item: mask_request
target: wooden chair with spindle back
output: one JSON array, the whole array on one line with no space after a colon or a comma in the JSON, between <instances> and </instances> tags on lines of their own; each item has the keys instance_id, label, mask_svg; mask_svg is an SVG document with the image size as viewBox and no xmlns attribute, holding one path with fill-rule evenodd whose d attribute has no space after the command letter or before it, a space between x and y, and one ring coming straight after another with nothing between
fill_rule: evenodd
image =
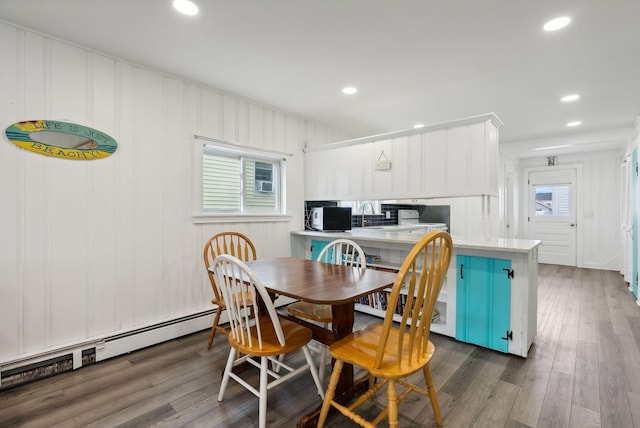
<instances>
[{"instance_id":1,"label":"wooden chair with spindle back","mask_svg":"<svg viewBox=\"0 0 640 428\"><path fill-rule=\"evenodd\" d=\"M227 254L234 256L243 261L257 260L255 247L251 240L245 235L238 232L229 231L219 233L210 238L204 246L203 257L214 295L211 303L218 306L214 319L208 343L208 350L212 345L216 331L221 331L225 336L229 332L224 328L218 325L222 311L226 308L226 303L219 289L216 285L214 275L209 269L218 255Z\"/></svg>"},{"instance_id":2,"label":"wooden chair with spindle back","mask_svg":"<svg viewBox=\"0 0 640 428\"><path fill-rule=\"evenodd\" d=\"M323 398L323 390L307 345L312 338L311 330L292 321L279 317L269 294L263 283L247 265L235 257L224 254L215 259L213 267L216 283L221 290L229 316L231 330L228 336L230 351L217 399L222 402L229 379L235 380L259 398L259 427L264 428L266 424L267 398L268 390L306 371L310 371L318 393ZM235 366L247 363L260 369L259 384L258 389L232 370ZM299 350L303 351L306 363L296 367L283 363L282 356ZM280 375L280 369L286 370L286 374ZM258 304L263 305L263 310L259 311ZM269 367L269 363L273 364L273 370ZM251 313L257 314L252 318Z\"/></svg>"},{"instance_id":3,"label":"wooden chair with spindle back","mask_svg":"<svg viewBox=\"0 0 640 428\"><path fill-rule=\"evenodd\" d=\"M331 345L329 349L335 362L319 418L318 427L323 427L331 406L363 427L374 427L387 415L389 427L398 427L398 405L413 391L429 397L437 424L442 426L442 419L429 362L436 348L429 339L430 327L434 307L452 257L452 241L448 232L434 231L425 235L411 250L399 270L388 299L388 305L383 323L369 325L362 330L354 332ZM369 389L348 406L334 401L334 394L344 363L362 367L369 372ZM389 405L372 421L367 421L359 415L354 410L386 385ZM403 379L421 369L427 386L426 390ZM407 296L399 326L394 324L394 315L401 292ZM406 388L398 397L395 384L399 384Z\"/></svg>"},{"instance_id":4,"label":"wooden chair with spindle back","mask_svg":"<svg viewBox=\"0 0 640 428\"><path fill-rule=\"evenodd\" d=\"M316 260L322 262L357 267L362 269L366 268L365 254L361 247L356 243L348 239L336 239L325 246L318 256ZM318 304L300 301L289 304L287 309L290 314L296 317L320 323L322 323L325 330L332 321L332 310L330 305ZM326 363L326 345L321 345L319 365L319 375L321 382L324 382L324 375Z\"/></svg>"}]
</instances>

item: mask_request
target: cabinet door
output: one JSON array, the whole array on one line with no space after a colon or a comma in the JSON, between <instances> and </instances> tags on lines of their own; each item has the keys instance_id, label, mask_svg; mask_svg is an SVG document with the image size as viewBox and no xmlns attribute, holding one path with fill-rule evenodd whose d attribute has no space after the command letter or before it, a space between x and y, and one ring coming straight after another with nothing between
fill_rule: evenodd
<instances>
[{"instance_id":1,"label":"cabinet door","mask_svg":"<svg viewBox=\"0 0 640 428\"><path fill-rule=\"evenodd\" d=\"M403 168L397 159L394 162L393 148L392 141L388 139L387 140L375 141L371 146L375 155L374 163L371 167L374 169L373 178L373 189L375 197L381 199L389 198L393 194L393 172L394 168ZM377 170L375 167L375 162L379 160L386 160L391 160L391 169L385 170Z\"/></svg>"},{"instance_id":2,"label":"cabinet door","mask_svg":"<svg viewBox=\"0 0 640 428\"><path fill-rule=\"evenodd\" d=\"M317 260L317 259L321 252L329 243L328 241L315 240L311 240L311 260Z\"/></svg>"},{"instance_id":3,"label":"cabinet door","mask_svg":"<svg viewBox=\"0 0 640 428\"><path fill-rule=\"evenodd\" d=\"M414 180L414 174L418 172L413 170L411 162L412 158L410 139L407 135L400 138L396 138L392 140L392 150L390 157L392 161L391 177L392 183L392 187L391 194L396 195L402 198L410 197L413 195L420 195L416 192L412 192L412 183L418 180Z\"/></svg>"},{"instance_id":4,"label":"cabinet door","mask_svg":"<svg viewBox=\"0 0 640 428\"><path fill-rule=\"evenodd\" d=\"M457 260L456 303L456 339L504 352L508 352L510 328L511 285L511 280L508 275L511 270L511 260L458 255Z\"/></svg>"},{"instance_id":5,"label":"cabinet door","mask_svg":"<svg viewBox=\"0 0 640 428\"><path fill-rule=\"evenodd\" d=\"M423 150L421 158L423 171L422 176L418 178L423 181L422 195L429 197L445 197L450 195L449 171L448 134L447 130L440 129L423 134Z\"/></svg>"},{"instance_id":6,"label":"cabinet door","mask_svg":"<svg viewBox=\"0 0 640 428\"><path fill-rule=\"evenodd\" d=\"M347 164L345 167L348 173L348 197L355 200L360 199L372 199L374 195L373 188L374 162L373 152L369 144L361 144L347 147L344 153L340 153L336 156L343 156L346 160Z\"/></svg>"},{"instance_id":7,"label":"cabinet door","mask_svg":"<svg viewBox=\"0 0 640 428\"><path fill-rule=\"evenodd\" d=\"M463 196L468 195L497 195L498 187L498 162L499 158L497 128L491 121L487 121L453 128L448 131L447 142L449 151L448 156L449 191L451 195Z\"/></svg>"},{"instance_id":8,"label":"cabinet door","mask_svg":"<svg viewBox=\"0 0 640 428\"><path fill-rule=\"evenodd\" d=\"M335 172L332 168L333 163L330 161L332 153L329 149L328 151L307 152L304 159L305 189L305 200L323 200L332 199L335 194Z\"/></svg>"}]
</instances>

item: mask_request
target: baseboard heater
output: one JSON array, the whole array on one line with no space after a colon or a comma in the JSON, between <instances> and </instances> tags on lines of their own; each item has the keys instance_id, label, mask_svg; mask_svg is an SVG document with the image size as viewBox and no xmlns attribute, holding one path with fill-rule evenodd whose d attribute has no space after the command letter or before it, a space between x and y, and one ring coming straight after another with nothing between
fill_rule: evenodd
<instances>
[{"instance_id":1,"label":"baseboard heater","mask_svg":"<svg viewBox=\"0 0 640 428\"><path fill-rule=\"evenodd\" d=\"M0 363L0 390L48 377L120 355L210 328L216 309L212 309L126 331L106 337L89 340L21 357L11 361ZM223 311L221 318L221 323L228 322Z\"/></svg>"},{"instance_id":2,"label":"baseboard heater","mask_svg":"<svg viewBox=\"0 0 640 428\"><path fill-rule=\"evenodd\" d=\"M211 327L213 316L215 309L202 312L156 324L108 337L96 344L96 362L101 361L136 350L199 331Z\"/></svg>"}]
</instances>

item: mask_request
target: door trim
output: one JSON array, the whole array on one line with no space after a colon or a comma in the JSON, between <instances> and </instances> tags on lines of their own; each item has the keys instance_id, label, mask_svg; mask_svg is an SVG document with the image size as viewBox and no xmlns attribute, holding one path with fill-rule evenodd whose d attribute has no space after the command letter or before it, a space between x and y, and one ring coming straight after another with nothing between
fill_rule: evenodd
<instances>
[{"instance_id":1,"label":"door trim","mask_svg":"<svg viewBox=\"0 0 640 428\"><path fill-rule=\"evenodd\" d=\"M568 164L566 165L561 165L523 168L522 172L521 195L525 195L525 197L520 198L522 215L521 220L524 225L524 236L529 236L529 229L530 225L526 218L529 214L528 209L528 194L529 188L528 179L530 172L544 172L554 170L576 169L576 175L575 191L576 197L576 210L575 217L577 226L576 237L576 267L584 267L583 260L584 252L582 243L584 242L583 223L583 197L582 186L583 180L582 165L578 164Z\"/></svg>"}]
</instances>

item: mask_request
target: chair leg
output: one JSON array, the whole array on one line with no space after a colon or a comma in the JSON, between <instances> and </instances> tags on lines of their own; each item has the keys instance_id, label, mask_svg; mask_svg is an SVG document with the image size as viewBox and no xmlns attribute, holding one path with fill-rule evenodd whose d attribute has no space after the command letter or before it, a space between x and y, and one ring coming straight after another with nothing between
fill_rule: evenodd
<instances>
[{"instance_id":1,"label":"chair leg","mask_svg":"<svg viewBox=\"0 0 640 428\"><path fill-rule=\"evenodd\" d=\"M218 324L222 310L222 309L219 305L218 307L214 319L209 339L208 344L208 348L206 349L210 349L212 345L214 338L215 333L218 326Z\"/></svg>"},{"instance_id":2,"label":"chair leg","mask_svg":"<svg viewBox=\"0 0 640 428\"><path fill-rule=\"evenodd\" d=\"M318 372L319 378L321 384L324 384L324 379L326 364L326 356L327 346L323 344L321 344L320 360L318 368Z\"/></svg>"},{"instance_id":3,"label":"chair leg","mask_svg":"<svg viewBox=\"0 0 640 428\"><path fill-rule=\"evenodd\" d=\"M218 401L223 401L224 394L229 380L231 371L232 371L236 355L236 349L231 347L229 354L227 362L221 383L220 389L218 397Z\"/></svg>"},{"instance_id":4,"label":"chair leg","mask_svg":"<svg viewBox=\"0 0 640 428\"><path fill-rule=\"evenodd\" d=\"M340 360L336 360L333 368L328 387L327 391L326 391L317 426L318 428L322 428L324 426L332 401L334 397L335 391L344 363Z\"/></svg>"},{"instance_id":5,"label":"chair leg","mask_svg":"<svg viewBox=\"0 0 640 428\"><path fill-rule=\"evenodd\" d=\"M318 373L313 363L313 360L310 352L307 346L303 346L302 348L313 379L316 385L319 394L321 398L324 398L324 394L322 386L322 382L320 381Z\"/></svg>"},{"instance_id":6,"label":"chair leg","mask_svg":"<svg viewBox=\"0 0 640 428\"><path fill-rule=\"evenodd\" d=\"M267 399L267 391L269 362L267 357L263 356L261 359L260 380L259 395L259 428L266 428Z\"/></svg>"},{"instance_id":7,"label":"chair leg","mask_svg":"<svg viewBox=\"0 0 640 428\"><path fill-rule=\"evenodd\" d=\"M280 371L281 366L277 364L273 363L273 367L272 369L275 373L279 373ZM278 356L278 360L281 364L283 362L285 358L285 354L281 354Z\"/></svg>"},{"instance_id":8,"label":"chair leg","mask_svg":"<svg viewBox=\"0 0 640 428\"><path fill-rule=\"evenodd\" d=\"M320 381L324 386L324 378L326 366L326 355L328 347L328 345L327 345L320 343L321 348L320 355L320 363L318 367L319 377ZM323 327L325 330L328 329L329 323L325 323L324 322Z\"/></svg>"},{"instance_id":9,"label":"chair leg","mask_svg":"<svg viewBox=\"0 0 640 428\"><path fill-rule=\"evenodd\" d=\"M432 406L436 422L439 427L443 425L437 394L434 383L430 368L428 363L423 369L424 377L427 385L427 389L429 393L429 396Z\"/></svg>"},{"instance_id":10,"label":"chair leg","mask_svg":"<svg viewBox=\"0 0 640 428\"><path fill-rule=\"evenodd\" d=\"M389 428L398 428L398 404L397 399L396 384L394 380L390 379L387 384L388 404L388 418Z\"/></svg>"}]
</instances>

